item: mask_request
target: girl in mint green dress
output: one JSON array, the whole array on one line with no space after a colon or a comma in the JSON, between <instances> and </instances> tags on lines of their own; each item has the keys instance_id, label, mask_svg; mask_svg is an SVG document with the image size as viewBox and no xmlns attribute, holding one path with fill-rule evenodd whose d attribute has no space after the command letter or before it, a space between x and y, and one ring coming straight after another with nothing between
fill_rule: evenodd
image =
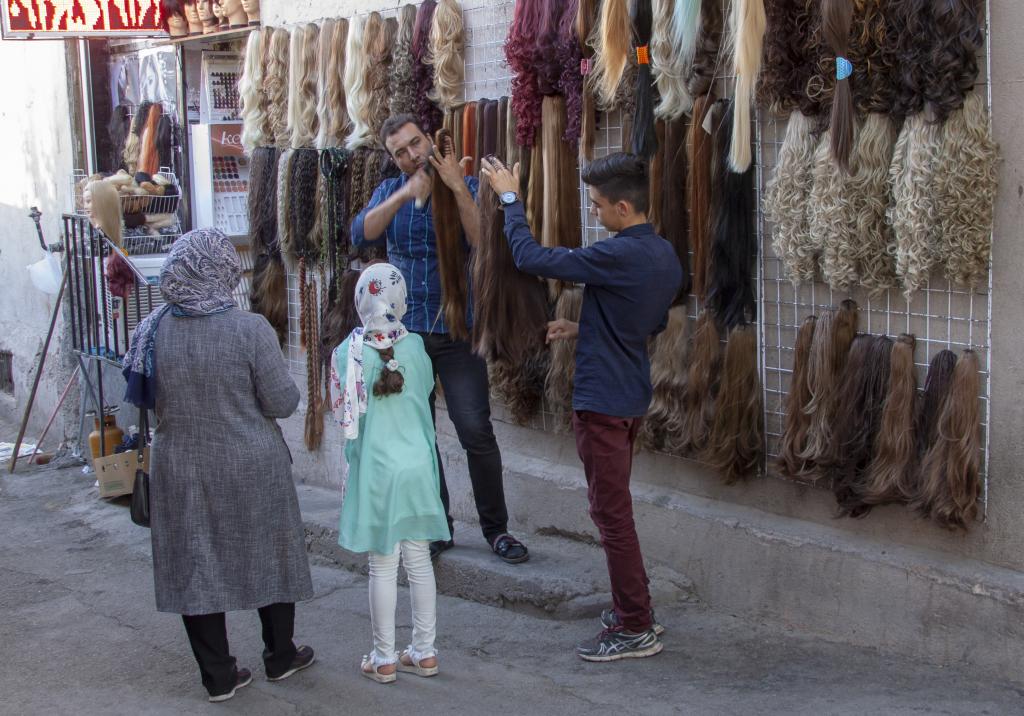
<instances>
[{"instance_id":1,"label":"girl in mint green dress","mask_svg":"<svg viewBox=\"0 0 1024 716\"><path fill-rule=\"evenodd\" d=\"M369 553L370 581L370 607L374 649L362 660L361 673L381 683L394 682L398 670L426 676L436 675L436 587L429 552L430 541L451 539L439 493L439 476L429 398L434 386L431 364L419 335L409 333L400 321L406 310L406 286L400 271L390 264L377 264L364 269L356 288L355 302L362 324L335 350L332 359L332 409L345 434L348 477L340 524L339 544L348 551ZM412 644L399 656L395 650L395 612L397 601L397 573L400 557L408 574L413 617Z\"/></svg>"}]
</instances>

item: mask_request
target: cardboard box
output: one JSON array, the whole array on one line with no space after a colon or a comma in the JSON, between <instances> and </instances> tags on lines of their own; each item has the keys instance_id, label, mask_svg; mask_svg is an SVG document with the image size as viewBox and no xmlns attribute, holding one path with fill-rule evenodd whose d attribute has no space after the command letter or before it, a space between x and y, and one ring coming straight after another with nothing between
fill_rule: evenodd
<instances>
[{"instance_id":1,"label":"cardboard box","mask_svg":"<svg viewBox=\"0 0 1024 716\"><path fill-rule=\"evenodd\" d=\"M123 453L94 459L94 467L99 487L99 497L108 498L132 494L136 472L138 467L138 450ZM149 447L144 450L143 468L148 474L149 466Z\"/></svg>"}]
</instances>

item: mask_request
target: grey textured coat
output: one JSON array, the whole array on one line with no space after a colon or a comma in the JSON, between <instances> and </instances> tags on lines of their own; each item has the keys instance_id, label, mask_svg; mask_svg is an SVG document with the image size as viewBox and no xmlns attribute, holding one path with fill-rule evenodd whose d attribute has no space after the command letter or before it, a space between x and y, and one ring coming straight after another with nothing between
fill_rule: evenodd
<instances>
[{"instance_id":1,"label":"grey textured coat","mask_svg":"<svg viewBox=\"0 0 1024 716\"><path fill-rule=\"evenodd\" d=\"M291 416L299 401L300 393L289 375L273 328L262 316L233 308L213 315L190 318L166 315L157 328L154 356L157 389L156 412L157 421L151 453L151 528L157 610L191 615L257 608L277 602L293 602L311 598L313 593L297 496L291 473L291 455L275 419Z\"/></svg>"}]
</instances>

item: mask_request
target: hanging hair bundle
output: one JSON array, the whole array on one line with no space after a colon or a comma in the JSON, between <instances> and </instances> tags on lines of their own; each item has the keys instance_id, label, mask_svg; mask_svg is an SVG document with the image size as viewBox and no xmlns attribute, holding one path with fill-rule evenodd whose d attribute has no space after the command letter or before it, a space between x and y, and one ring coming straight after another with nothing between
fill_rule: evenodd
<instances>
[{"instance_id":1,"label":"hanging hair bundle","mask_svg":"<svg viewBox=\"0 0 1024 716\"><path fill-rule=\"evenodd\" d=\"M367 77L365 81L369 89L369 104L367 112L371 136L375 145L380 145L379 136L381 128L388 117L389 97L389 81L393 50L398 29L398 20L392 16L377 22L376 32L370 34L369 30L364 30L364 42L368 57ZM367 27L374 20L371 12Z\"/></svg>"},{"instance_id":2,"label":"hanging hair bundle","mask_svg":"<svg viewBox=\"0 0 1024 716\"><path fill-rule=\"evenodd\" d=\"M858 132L854 150L857 169L849 184L850 194L856 198L854 224L856 271L860 284L874 294L897 286L894 247L891 228L886 220L886 211L889 201L888 176L896 139L896 129L889 115L873 112L866 116Z\"/></svg>"},{"instance_id":3,"label":"hanging hair bundle","mask_svg":"<svg viewBox=\"0 0 1024 716\"><path fill-rule=\"evenodd\" d=\"M461 8L456 0L440 0L434 13L429 36L429 60L433 67L433 92L429 98L440 106L442 112L447 112L461 101L464 78L464 27Z\"/></svg>"},{"instance_id":4,"label":"hanging hair bundle","mask_svg":"<svg viewBox=\"0 0 1024 716\"><path fill-rule=\"evenodd\" d=\"M727 485L757 474L763 447L762 400L757 361L757 332L753 325L739 325L731 331L726 347L720 386L716 399L714 417L704 458L719 474Z\"/></svg>"},{"instance_id":5,"label":"hanging hair bundle","mask_svg":"<svg viewBox=\"0 0 1024 716\"><path fill-rule=\"evenodd\" d=\"M760 68L766 23L764 0L733 0L730 21L731 40L733 48L734 97L732 111L732 135L729 156L729 166L734 173L745 173L752 165L751 111L756 83Z\"/></svg>"},{"instance_id":6,"label":"hanging hair bundle","mask_svg":"<svg viewBox=\"0 0 1024 716\"><path fill-rule=\"evenodd\" d=\"M321 152L319 165L322 183L321 201L324 226L323 245L326 253L327 265L331 268L332 278L337 279L347 266L348 254L350 246L349 207L349 187L351 180L351 151L334 147ZM333 303L333 294L327 293L329 308ZM333 345L325 347L332 350ZM323 355L329 355L329 349Z\"/></svg>"},{"instance_id":7,"label":"hanging hair bundle","mask_svg":"<svg viewBox=\"0 0 1024 716\"><path fill-rule=\"evenodd\" d=\"M571 422L577 340L574 338L554 341L550 343L550 364L545 383L545 393L547 408L553 413L555 429L561 432L569 432ZM575 323L579 323L583 297L583 289L577 286L566 286L559 295L555 305L554 320L567 320ZM502 234L491 241L500 241L505 238ZM474 272L474 285L478 281Z\"/></svg>"},{"instance_id":8,"label":"hanging hair bundle","mask_svg":"<svg viewBox=\"0 0 1024 716\"><path fill-rule=\"evenodd\" d=\"M588 79L592 82L598 107L602 109L608 109L616 106L619 86L629 61L628 56L632 49L628 0L602 0L596 34L596 42L592 43L594 55Z\"/></svg>"},{"instance_id":9,"label":"hanging hair bundle","mask_svg":"<svg viewBox=\"0 0 1024 716\"><path fill-rule=\"evenodd\" d=\"M815 152L809 210L810 244L821 252L820 261L822 276L832 289L845 291L856 285L858 280L856 261L860 239L855 233L858 197L851 190L851 176L858 168L847 163L845 170L837 171L830 134L831 130L827 130L821 139Z\"/></svg>"},{"instance_id":10,"label":"hanging hair bundle","mask_svg":"<svg viewBox=\"0 0 1024 716\"><path fill-rule=\"evenodd\" d=\"M764 39L763 70L759 77L756 91L758 104L778 114L791 113L799 104L799 98L805 88L795 82L799 77L807 60L806 49L809 28L807 23L806 0L767 0L765 4L766 12L766 29Z\"/></svg>"},{"instance_id":11,"label":"hanging hair bundle","mask_svg":"<svg viewBox=\"0 0 1024 716\"><path fill-rule=\"evenodd\" d=\"M324 319L321 335L321 344L326 354L330 355L336 347L342 343L347 336L351 334L352 330L360 325L360 321L354 299L355 292L361 272L351 269L346 269L339 273L331 289L331 307Z\"/></svg>"},{"instance_id":12,"label":"hanging hair bundle","mask_svg":"<svg viewBox=\"0 0 1024 716\"><path fill-rule=\"evenodd\" d=\"M157 144L160 124L163 112L161 103L155 102L149 108L140 141L140 147L137 171L152 175L157 173L159 169L159 152Z\"/></svg>"},{"instance_id":13,"label":"hanging hair bundle","mask_svg":"<svg viewBox=\"0 0 1024 716\"><path fill-rule=\"evenodd\" d=\"M832 156L842 171L850 173L849 160L854 141L854 107L850 79L853 69L849 61L850 37L853 21L853 0L822 0L822 26L824 38L834 52L836 77L833 91L829 130L831 139L831 150Z\"/></svg>"},{"instance_id":14,"label":"hanging hair bundle","mask_svg":"<svg viewBox=\"0 0 1024 716\"><path fill-rule=\"evenodd\" d=\"M938 421L943 405L947 398L957 361L956 354L947 349L942 349L931 359L922 397L919 402L915 418L916 456L921 459L936 442Z\"/></svg>"},{"instance_id":15,"label":"hanging hair bundle","mask_svg":"<svg viewBox=\"0 0 1024 716\"><path fill-rule=\"evenodd\" d=\"M410 3L402 6L398 16L398 29L393 52L389 78L389 113L393 116L401 114L414 113L416 109L416 89L413 76L413 66L412 43L417 11L415 5Z\"/></svg>"},{"instance_id":16,"label":"hanging hair bundle","mask_svg":"<svg viewBox=\"0 0 1024 716\"><path fill-rule=\"evenodd\" d=\"M534 147L536 130L541 126L542 98L538 84L537 67L535 60L535 47L541 28L543 3L539 0L521 0L516 3L513 18L504 47L506 62L514 74L511 83L511 98L512 112L517 116L517 143L524 147Z\"/></svg>"},{"instance_id":17,"label":"hanging hair bundle","mask_svg":"<svg viewBox=\"0 0 1024 716\"><path fill-rule=\"evenodd\" d=\"M340 76L334 72L333 76L331 71L337 69L331 65L331 58L335 42L335 34L337 30L337 21L333 19L325 19L320 28L317 67L318 76L317 81L317 123L318 129L314 144L319 149L324 149L330 146L335 146L330 135L331 129L331 118L337 106L330 103L332 79L336 85L340 80Z\"/></svg>"},{"instance_id":18,"label":"hanging hair bundle","mask_svg":"<svg viewBox=\"0 0 1024 716\"><path fill-rule=\"evenodd\" d=\"M714 407L721 357L721 351L718 329L713 314L707 310L703 310L698 317L696 328L693 335L690 359L683 398L683 420L680 442L688 451L700 451L706 446Z\"/></svg>"},{"instance_id":19,"label":"hanging hair bundle","mask_svg":"<svg viewBox=\"0 0 1024 716\"><path fill-rule=\"evenodd\" d=\"M843 399L838 401L833 429L834 438L826 461L827 473L832 478L832 487L837 503L839 516L864 517L873 506L865 500L868 469L874 453L889 381L892 340L886 336L874 336L860 334L853 341L838 393Z\"/></svg>"},{"instance_id":20,"label":"hanging hair bundle","mask_svg":"<svg viewBox=\"0 0 1024 716\"><path fill-rule=\"evenodd\" d=\"M635 106L633 118L631 150L635 154L649 160L659 148L655 133L654 107L656 100L654 81L651 69L649 48L651 40L653 22L651 0L634 0L632 23L638 63L635 90Z\"/></svg>"},{"instance_id":21,"label":"hanging hair bundle","mask_svg":"<svg viewBox=\"0 0 1024 716\"><path fill-rule=\"evenodd\" d=\"M413 63L413 75L415 88L416 108L415 113L418 118L421 129L430 137L441 126L443 118L441 111L430 99L433 93L434 72L430 62L429 52L430 48L430 34L433 23L433 18L437 5L436 0L423 0L418 9L413 31L412 47Z\"/></svg>"},{"instance_id":22,"label":"hanging hair bundle","mask_svg":"<svg viewBox=\"0 0 1024 716\"><path fill-rule=\"evenodd\" d=\"M811 398L808 371L811 348L818 318L812 315L805 318L797 333L791 378L785 401L785 413L784 424L777 463L783 474L791 478L799 478L811 473L811 466L807 460L799 456L806 449L806 439L809 426L809 415L804 411Z\"/></svg>"},{"instance_id":23,"label":"hanging hair bundle","mask_svg":"<svg viewBox=\"0 0 1024 716\"><path fill-rule=\"evenodd\" d=\"M255 148L266 144L266 138L263 133L264 125L266 120L264 103L261 99L261 91L264 80L264 46L267 35L273 32L269 27L263 30L250 32L247 42L242 71L238 86L238 91L240 102L240 114L243 124L241 140L244 151L250 156Z\"/></svg>"},{"instance_id":24,"label":"hanging hair bundle","mask_svg":"<svg viewBox=\"0 0 1024 716\"><path fill-rule=\"evenodd\" d=\"M911 505L919 512L946 528L966 530L976 518L978 510L977 502L981 492L980 473L980 414L978 400L980 387L979 364L977 356L972 350L965 350L957 361L948 394L942 406L936 426L936 439L923 458L921 471L920 492Z\"/></svg>"},{"instance_id":25,"label":"hanging hair bundle","mask_svg":"<svg viewBox=\"0 0 1024 716\"><path fill-rule=\"evenodd\" d=\"M795 285L804 282L811 282L815 279L818 253L811 237L810 224L810 198L812 190L816 140L813 130L814 120L797 109L790 113L784 140L780 150L774 173L766 186L764 204L766 214L772 225L772 250L781 262L782 273Z\"/></svg>"},{"instance_id":26,"label":"hanging hair bundle","mask_svg":"<svg viewBox=\"0 0 1024 716\"><path fill-rule=\"evenodd\" d=\"M288 130L289 82L290 72L290 32L283 28L276 28L272 34L266 71L267 113L272 135L267 137L279 148L290 147L290 134Z\"/></svg>"},{"instance_id":27,"label":"hanging hair bundle","mask_svg":"<svg viewBox=\"0 0 1024 716\"><path fill-rule=\"evenodd\" d=\"M932 15L931 22L933 33L928 39L931 51L924 82L922 86L926 108L932 121L941 123L964 106L964 99L973 89L979 73L977 57L983 45L983 34L981 24L981 0L943 0L931 4Z\"/></svg>"},{"instance_id":28,"label":"hanging hair bundle","mask_svg":"<svg viewBox=\"0 0 1024 716\"><path fill-rule=\"evenodd\" d=\"M676 302L685 304L691 287L689 236L689 226L687 212L687 175L689 168L687 152L688 119L684 116L673 120L665 120L665 138L661 148L662 164L662 180L659 192L651 192L652 205L660 205L661 228L659 232L673 247L680 262L683 276Z\"/></svg>"},{"instance_id":29,"label":"hanging hair bundle","mask_svg":"<svg viewBox=\"0 0 1024 716\"><path fill-rule=\"evenodd\" d=\"M303 148L293 150L289 165L288 208L287 222L290 228L290 244L287 248L287 252L296 259L304 259L315 260L320 255L320 225L317 219L319 215L318 205L319 199L318 185L320 175L318 150Z\"/></svg>"},{"instance_id":30,"label":"hanging hair bundle","mask_svg":"<svg viewBox=\"0 0 1024 716\"><path fill-rule=\"evenodd\" d=\"M650 406L641 426L639 438L642 445L653 450L663 450L668 453L680 456L685 455L684 426L684 401L687 374L686 351L688 336L687 306L677 305L669 309L667 328L654 338L651 353L650 375L653 392Z\"/></svg>"},{"instance_id":31,"label":"hanging hair bundle","mask_svg":"<svg viewBox=\"0 0 1024 716\"><path fill-rule=\"evenodd\" d=\"M293 251L292 242L293 237L289 206L291 191L292 162L295 152L290 148L279 152L278 160L277 183L277 225L278 245L281 253L291 255Z\"/></svg>"},{"instance_id":32,"label":"hanging hair bundle","mask_svg":"<svg viewBox=\"0 0 1024 716\"><path fill-rule=\"evenodd\" d=\"M133 118L123 152L124 165L129 174L133 175L137 172L142 136L152 102L142 102L136 109L136 113Z\"/></svg>"},{"instance_id":33,"label":"hanging hair bundle","mask_svg":"<svg viewBox=\"0 0 1024 716\"><path fill-rule=\"evenodd\" d=\"M692 292L702 301L706 293L710 236L711 182L714 145L712 137L704 128L705 118L714 105L710 95L696 97L688 137L688 151L691 159L687 189L687 206L689 214L689 237L693 252L692 281Z\"/></svg>"},{"instance_id":34,"label":"hanging hair bundle","mask_svg":"<svg viewBox=\"0 0 1024 716\"><path fill-rule=\"evenodd\" d=\"M686 76L694 55L700 16L700 0L656 0L654 8L654 24L651 43L651 60L655 82L660 99L655 109L656 116L666 120L678 119L692 109L692 99L686 86Z\"/></svg>"},{"instance_id":35,"label":"hanging hair bundle","mask_svg":"<svg viewBox=\"0 0 1024 716\"><path fill-rule=\"evenodd\" d=\"M540 241L543 246L576 248L580 246L581 230L578 156L575 147L563 141L566 119L566 107L564 98L556 95L543 97L542 149L541 156L544 185L547 189L540 196L543 202L541 224Z\"/></svg>"},{"instance_id":36,"label":"hanging hair bundle","mask_svg":"<svg viewBox=\"0 0 1024 716\"><path fill-rule=\"evenodd\" d=\"M364 31L368 19L357 15L350 22L345 53L344 86L347 111L350 124L350 131L346 140L346 147L351 150L372 146L375 140L371 133L369 112L370 108L370 88L367 84L367 72L370 67L364 40Z\"/></svg>"},{"instance_id":37,"label":"hanging hair bundle","mask_svg":"<svg viewBox=\"0 0 1024 716\"><path fill-rule=\"evenodd\" d=\"M582 43L577 36L576 29L580 0L569 0L561 3L562 9L558 27L557 49L558 65L561 69L557 88L560 94L565 98L567 115L564 141L575 146L580 140L582 131L583 97L584 76L581 72L583 58Z\"/></svg>"},{"instance_id":38,"label":"hanging hair bundle","mask_svg":"<svg viewBox=\"0 0 1024 716\"><path fill-rule=\"evenodd\" d=\"M449 335L456 340L465 340L469 337L466 324L467 274L466 252L464 247L458 208L453 192L447 186L438 173L434 171L432 179L431 207L434 227L437 237L437 248L440 279L442 290L442 308ZM435 145L443 158L455 152L449 130L439 129L435 137Z\"/></svg>"},{"instance_id":39,"label":"hanging hair bundle","mask_svg":"<svg viewBox=\"0 0 1024 716\"><path fill-rule=\"evenodd\" d=\"M250 297L250 307L252 311L263 315L274 328L282 346L287 341L288 323L288 311L285 274L277 236L278 228L278 150L273 147L257 147L253 153L250 168L248 207L250 233L253 249L257 256L254 267Z\"/></svg>"},{"instance_id":40,"label":"hanging hair bundle","mask_svg":"<svg viewBox=\"0 0 1024 716\"><path fill-rule=\"evenodd\" d=\"M293 31L290 47L288 121L292 148L311 147L318 132L317 103L317 63L319 48L319 26L314 23L308 23Z\"/></svg>"},{"instance_id":41,"label":"hanging hair bundle","mask_svg":"<svg viewBox=\"0 0 1024 716\"><path fill-rule=\"evenodd\" d=\"M711 93L719 68L719 59L724 23L721 0L700 0L700 24L692 62L687 80L687 86L691 96L696 97Z\"/></svg>"},{"instance_id":42,"label":"hanging hair bundle","mask_svg":"<svg viewBox=\"0 0 1024 716\"><path fill-rule=\"evenodd\" d=\"M724 328L728 329L752 321L756 314L753 268L757 253L757 235L754 223L755 200L753 167L749 167L742 173L732 172L729 152L734 103L722 100L712 112L716 149L713 175L711 240L707 305Z\"/></svg>"},{"instance_id":43,"label":"hanging hair bundle","mask_svg":"<svg viewBox=\"0 0 1024 716\"><path fill-rule=\"evenodd\" d=\"M593 158L597 115L597 107L594 87L589 75L594 61L594 43L598 42L595 33L599 9L599 0L579 0L578 10L575 25L577 39L581 48L582 58L580 67L581 71L581 92L582 94L580 156L588 161Z\"/></svg>"},{"instance_id":44,"label":"hanging hair bundle","mask_svg":"<svg viewBox=\"0 0 1024 716\"><path fill-rule=\"evenodd\" d=\"M915 337L903 333L892 346L888 390L882 411L881 421L874 455L867 472L863 500L869 504L882 504L890 502L908 502L914 495L915 471L917 467L917 456L914 431L915 403L917 391L916 370L914 364Z\"/></svg>"}]
</instances>

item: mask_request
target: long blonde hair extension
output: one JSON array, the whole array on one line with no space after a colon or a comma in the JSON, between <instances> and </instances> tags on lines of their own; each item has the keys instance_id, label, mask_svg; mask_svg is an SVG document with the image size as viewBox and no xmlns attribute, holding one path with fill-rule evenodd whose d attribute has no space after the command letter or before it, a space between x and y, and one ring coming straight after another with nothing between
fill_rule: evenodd
<instances>
[{"instance_id":1,"label":"long blonde hair extension","mask_svg":"<svg viewBox=\"0 0 1024 716\"><path fill-rule=\"evenodd\" d=\"M288 130L288 121L289 88L290 32L284 28L278 28L273 31L270 46L266 73L267 111L268 119L271 129L271 135L267 138L280 148L288 147L290 143L290 134Z\"/></svg>"},{"instance_id":2,"label":"long blonde hair extension","mask_svg":"<svg viewBox=\"0 0 1024 716\"><path fill-rule=\"evenodd\" d=\"M631 32L631 23L628 0L603 0L601 4L599 18L594 32L588 42L594 50L593 62L587 79L593 89L599 108L606 109L616 106L619 100L619 86L628 63L632 47Z\"/></svg>"},{"instance_id":3,"label":"long blonde hair extension","mask_svg":"<svg viewBox=\"0 0 1024 716\"><path fill-rule=\"evenodd\" d=\"M262 30L249 32L243 66L238 88L240 103L240 114L243 124L241 139L243 148L248 156L254 149L267 143L267 137L263 134L266 121L266 108L262 96L265 69L264 65L265 45L268 36L272 35L273 29L268 27Z\"/></svg>"},{"instance_id":4,"label":"long blonde hair extension","mask_svg":"<svg viewBox=\"0 0 1024 716\"><path fill-rule=\"evenodd\" d=\"M732 171L742 173L748 170L752 162L751 133L751 112L756 84L761 64L763 43L767 22L763 0L733 0L730 18L730 31L733 53L733 71L735 76L734 97L733 127L729 158L729 164Z\"/></svg>"},{"instance_id":5,"label":"long blonde hair extension","mask_svg":"<svg viewBox=\"0 0 1024 716\"><path fill-rule=\"evenodd\" d=\"M307 23L295 31L292 36L290 50L288 123L291 136L291 147L295 149L312 146L318 131L317 102L318 59L320 27L314 23Z\"/></svg>"},{"instance_id":6,"label":"long blonde hair extension","mask_svg":"<svg viewBox=\"0 0 1024 716\"><path fill-rule=\"evenodd\" d=\"M464 26L461 8L456 0L439 0L432 19L427 63L433 65L434 77L434 86L429 98L446 112L461 102L463 90L465 63L464 58Z\"/></svg>"},{"instance_id":7,"label":"long blonde hair extension","mask_svg":"<svg viewBox=\"0 0 1024 716\"><path fill-rule=\"evenodd\" d=\"M346 48L346 59L344 73L344 86L347 111L350 123L350 131L346 140L346 148L351 149L370 147L374 142L367 113L369 108L369 88L366 83L366 70L369 65L364 44L364 30L367 20L362 16L356 16L350 20Z\"/></svg>"},{"instance_id":8,"label":"long blonde hair extension","mask_svg":"<svg viewBox=\"0 0 1024 716\"><path fill-rule=\"evenodd\" d=\"M320 130L322 137L318 142L322 141L325 147L343 147L349 128L349 118L346 109L346 100L344 78L349 21L344 17L335 22L328 61L327 101L329 108L327 112L328 122L326 127L321 123Z\"/></svg>"}]
</instances>

